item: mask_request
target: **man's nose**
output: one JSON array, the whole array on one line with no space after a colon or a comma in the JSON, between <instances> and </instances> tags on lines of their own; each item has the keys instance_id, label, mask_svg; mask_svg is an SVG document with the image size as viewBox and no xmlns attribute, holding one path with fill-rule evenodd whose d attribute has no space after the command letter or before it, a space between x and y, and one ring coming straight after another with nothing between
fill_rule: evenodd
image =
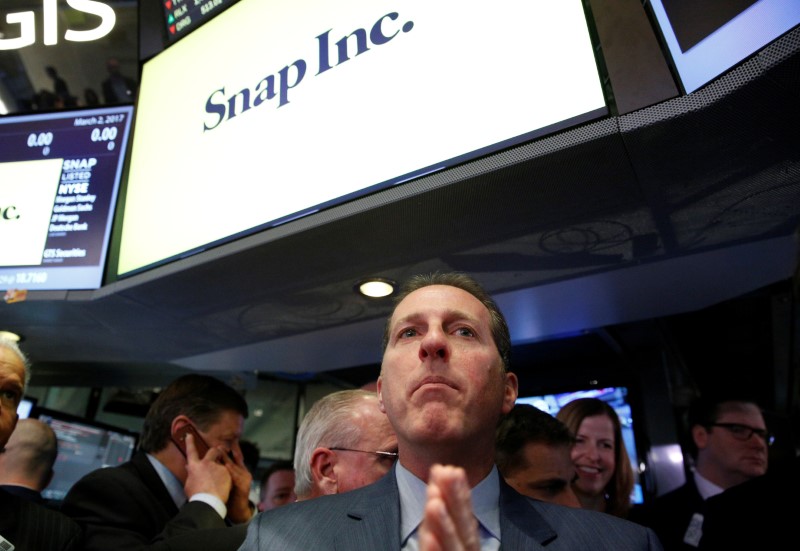
<instances>
[{"instance_id":1,"label":"man's nose","mask_svg":"<svg viewBox=\"0 0 800 551\"><path fill-rule=\"evenodd\" d=\"M447 360L449 357L449 346L444 332L440 329L435 328L429 330L421 341L420 354L420 359L437 358Z\"/></svg>"}]
</instances>

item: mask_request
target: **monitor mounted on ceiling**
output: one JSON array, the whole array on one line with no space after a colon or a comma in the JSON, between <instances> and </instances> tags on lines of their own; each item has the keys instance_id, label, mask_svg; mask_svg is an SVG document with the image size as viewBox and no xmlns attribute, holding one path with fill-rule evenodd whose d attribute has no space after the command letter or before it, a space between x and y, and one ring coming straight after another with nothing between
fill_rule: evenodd
<instances>
[{"instance_id":1,"label":"monitor mounted on ceiling","mask_svg":"<svg viewBox=\"0 0 800 551\"><path fill-rule=\"evenodd\" d=\"M226 243L407 182L606 115L608 111L583 2L576 0L553 2L501 2L488 9L483 3L370 0L272 2L239 0L143 64L116 266L118 278L127 277Z\"/></svg>"},{"instance_id":2,"label":"monitor mounted on ceiling","mask_svg":"<svg viewBox=\"0 0 800 551\"><path fill-rule=\"evenodd\" d=\"M800 3L795 0L729 0L713 2L701 2L693 0L653 0L647 4L652 12L685 93L693 92L735 66L790 30L800 23Z\"/></svg>"},{"instance_id":3,"label":"monitor mounted on ceiling","mask_svg":"<svg viewBox=\"0 0 800 551\"><path fill-rule=\"evenodd\" d=\"M20 292L44 290L93 290L102 285L111 228L132 120L133 106L85 109L0 117L0 244L0 290L11 291L11 300Z\"/></svg>"}]
</instances>

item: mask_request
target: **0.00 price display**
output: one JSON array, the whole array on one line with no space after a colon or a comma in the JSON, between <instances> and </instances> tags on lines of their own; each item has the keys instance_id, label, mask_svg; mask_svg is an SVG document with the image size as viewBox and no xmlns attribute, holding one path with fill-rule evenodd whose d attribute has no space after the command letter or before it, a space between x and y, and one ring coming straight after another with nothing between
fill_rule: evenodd
<instances>
[{"instance_id":1,"label":"0.00 price display","mask_svg":"<svg viewBox=\"0 0 800 551\"><path fill-rule=\"evenodd\" d=\"M91 134L91 140L94 142L115 140L117 136L118 132L117 127L103 127L102 129L98 128L92 129Z\"/></svg>"},{"instance_id":2,"label":"0.00 price display","mask_svg":"<svg viewBox=\"0 0 800 551\"><path fill-rule=\"evenodd\" d=\"M38 134L34 133L29 134L27 141L27 147L39 147L48 146L52 144L53 140L53 132L43 132Z\"/></svg>"}]
</instances>

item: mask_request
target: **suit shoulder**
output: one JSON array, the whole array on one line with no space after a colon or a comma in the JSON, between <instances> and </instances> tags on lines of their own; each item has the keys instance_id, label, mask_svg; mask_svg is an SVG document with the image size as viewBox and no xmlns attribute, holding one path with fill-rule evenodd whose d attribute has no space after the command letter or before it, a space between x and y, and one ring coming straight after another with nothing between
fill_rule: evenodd
<instances>
[{"instance_id":1,"label":"suit shoulder","mask_svg":"<svg viewBox=\"0 0 800 551\"><path fill-rule=\"evenodd\" d=\"M533 506L555 533L564 546L577 549L650 550L662 550L654 530L631 521L605 513L590 510L568 507L540 501L533 501Z\"/></svg>"},{"instance_id":2,"label":"suit shoulder","mask_svg":"<svg viewBox=\"0 0 800 551\"><path fill-rule=\"evenodd\" d=\"M78 523L63 513L29 501L20 499L17 504L18 509L16 542L19 548L29 551L44 549L55 551L79 549L82 539L83 532Z\"/></svg>"}]
</instances>

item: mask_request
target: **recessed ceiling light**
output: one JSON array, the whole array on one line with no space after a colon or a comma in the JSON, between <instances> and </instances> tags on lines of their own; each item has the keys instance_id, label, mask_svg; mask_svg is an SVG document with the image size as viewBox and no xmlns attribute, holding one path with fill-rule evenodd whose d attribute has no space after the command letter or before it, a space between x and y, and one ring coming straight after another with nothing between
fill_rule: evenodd
<instances>
[{"instance_id":1,"label":"recessed ceiling light","mask_svg":"<svg viewBox=\"0 0 800 551\"><path fill-rule=\"evenodd\" d=\"M388 296L394 293L396 286L396 282L388 279L380 278L372 278L370 279L362 280L357 284L356 289L362 295L372 298L380 298Z\"/></svg>"},{"instance_id":2,"label":"recessed ceiling light","mask_svg":"<svg viewBox=\"0 0 800 551\"><path fill-rule=\"evenodd\" d=\"M23 338L19 335L10 331L0 330L0 337L6 338L15 342L20 342Z\"/></svg>"}]
</instances>

